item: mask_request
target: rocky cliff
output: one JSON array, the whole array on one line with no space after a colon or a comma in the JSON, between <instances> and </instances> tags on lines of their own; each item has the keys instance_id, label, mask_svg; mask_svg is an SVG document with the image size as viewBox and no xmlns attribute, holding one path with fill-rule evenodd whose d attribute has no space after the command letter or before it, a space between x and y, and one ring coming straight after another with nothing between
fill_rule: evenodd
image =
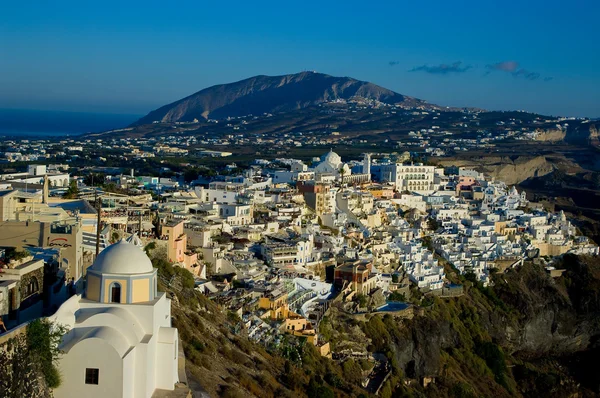
<instances>
[{"instance_id":1,"label":"rocky cliff","mask_svg":"<svg viewBox=\"0 0 600 398\"><path fill-rule=\"evenodd\" d=\"M551 129L536 129L536 141L555 142L559 142L564 140L566 136L566 130L559 127Z\"/></svg>"},{"instance_id":2,"label":"rocky cliff","mask_svg":"<svg viewBox=\"0 0 600 398\"><path fill-rule=\"evenodd\" d=\"M543 176L552 172L554 168L553 163L543 156L537 156L533 157L525 156L521 156L514 158L506 156L501 157L495 156L487 157L475 157L466 159L462 158L452 159L443 159L439 161L442 166L449 166L453 165L461 167L473 168L497 179L503 181L509 185L518 184L530 178L539 177Z\"/></svg>"},{"instance_id":3,"label":"rocky cliff","mask_svg":"<svg viewBox=\"0 0 600 398\"><path fill-rule=\"evenodd\" d=\"M587 145L585 144L598 145L598 129L596 123L588 121L576 124L573 124L573 126L569 126L565 139L566 142L572 144Z\"/></svg>"},{"instance_id":4,"label":"rocky cliff","mask_svg":"<svg viewBox=\"0 0 600 398\"><path fill-rule=\"evenodd\" d=\"M494 287L483 287L473 279L461 277L466 293L460 297L434 300L433 304L413 319L395 319L391 316L375 316L357 326L364 333L359 337L355 327L351 337L339 331L333 340L352 337L369 343L369 350L384 352L405 379L435 378L436 382L427 388L413 387L429 396L536 396L542 393L552 396L585 396L600 393L600 386L597 381L583 379L579 370L567 361L574 356L578 356L577 366L587 367L580 359L597 348L600 330L600 259L591 257L578 257L567 255L558 266L566 268L566 272L557 279L551 278L541 266L527 263L522 267L494 276ZM396 387L395 393L407 392L405 387ZM337 324L334 317L330 322L334 329Z\"/></svg>"}]
</instances>

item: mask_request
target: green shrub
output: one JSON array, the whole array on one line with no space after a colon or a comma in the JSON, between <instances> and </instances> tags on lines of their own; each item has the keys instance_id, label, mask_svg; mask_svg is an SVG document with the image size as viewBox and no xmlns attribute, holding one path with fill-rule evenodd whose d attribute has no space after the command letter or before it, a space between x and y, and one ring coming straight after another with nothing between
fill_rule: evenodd
<instances>
[{"instance_id":1,"label":"green shrub","mask_svg":"<svg viewBox=\"0 0 600 398\"><path fill-rule=\"evenodd\" d=\"M362 380L362 370L360 366L352 359L347 359L349 360L344 361L342 365L343 374L347 380L354 384L360 384Z\"/></svg>"},{"instance_id":2,"label":"green shrub","mask_svg":"<svg viewBox=\"0 0 600 398\"><path fill-rule=\"evenodd\" d=\"M406 298L404 294L397 291L392 291L388 298L388 301L395 301L402 302L406 302Z\"/></svg>"},{"instance_id":3,"label":"green shrub","mask_svg":"<svg viewBox=\"0 0 600 398\"><path fill-rule=\"evenodd\" d=\"M367 298L366 296L362 294L358 294L356 297L357 300L361 308L362 307L366 307L367 303Z\"/></svg>"},{"instance_id":4,"label":"green shrub","mask_svg":"<svg viewBox=\"0 0 600 398\"><path fill-rule=\"evenodd\" d=\"M456 398L475 398L476 394L474 392L472 387L467 384L463 382L460 382L453 385L449 392L449 396Z\"/></svg>"},{"instance_id":5,"label":"green shrub","mask_svg":"<svg viewBox=\"0 0 600 398\"><path fill-rule=\"evenodd\" d=\"M56 366L56 362L60 354L58 346L65 331L64 328L55 326L46 320L37 319L31 322L27 327L26 333L27 339L27 347L29 355L33 363L37 365L43 374L46 381L49 387L54 388L58 387L61 382L60 374Z\"/></svg>"},{"instance_id":6,"label":"green shrub","mask_svg":"<svg viewBox=\"0 0 600 398\"><path fill-rule=\"evenodd\" d=\"M508 387L506 377L507 368L504 354L499 346L491 342L481 342L476 345L475 350L476 354L484 360L494 375L496 382L505 387Z\"/></svg>"},{"instance_id":7,"label":"green shrub","mask_svg":"<svg viewBox=\"0 0 600 398\"><path fill-rule=\"evenodd\" d=\"M187 270L183 268L179 267L173 267L175 274L179 276L181 281L182 287L190 289L193 289L195 286L195 280L192 274Z\"/></svg>"},{"instance_id":8,"label":"green shrub","mask_svg":"<svg viewBox=\"0 0 600 398\"><path fill-rule=\"evenodd\" d=\"M55 366L51 366L44 371L44 375L46 382L48 386L49 387L53 389L57 388L61 385L61 381L62 381L61 375L57 367Z\"/></svg>"}]
</instances>

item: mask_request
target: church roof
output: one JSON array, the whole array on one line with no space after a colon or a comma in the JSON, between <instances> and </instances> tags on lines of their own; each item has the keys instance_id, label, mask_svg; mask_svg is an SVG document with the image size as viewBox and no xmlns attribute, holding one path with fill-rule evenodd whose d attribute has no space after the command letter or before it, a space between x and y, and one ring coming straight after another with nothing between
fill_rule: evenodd
<instances>
[{"instance_id":1,"label":"church roof","mask_svg":"<svg viewBox=\"0 0 600 398\"><path fill-rule=\"evenodd\" d=\"M132 274L140 274L153 272L154 268L149 258L142 249L124 240L122 240L104 249L97 257L90 269L100 273L129 275Z\"/></svg>"},{"instance_id":2,"label":"church roof","mask_svg":"<svg viewBox=\"0 0 600 398\"><path fill-rule=\"evenodd\" d=\"M341 157L336 153L332 151L334 150L329 150L331 151L321 157L321 161L323 162L327 162L331 164L336 166L343 162L341 162Z\"/></svg>"}]
</instances>

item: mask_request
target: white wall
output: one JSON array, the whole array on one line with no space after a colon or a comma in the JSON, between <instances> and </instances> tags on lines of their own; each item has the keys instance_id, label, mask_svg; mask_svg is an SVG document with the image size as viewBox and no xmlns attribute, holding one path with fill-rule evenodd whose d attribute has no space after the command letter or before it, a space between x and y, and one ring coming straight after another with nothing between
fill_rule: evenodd
<instances>
[{"instance_id":1,"label":"white wall","mask_svg":"<svg viewBox=\"0 0 600 398\"><path fill-rule=\"evenodd\" d=\"M108 343L102 339L93 338L83 340L70 349L68 355L63 356L59 363L59 369L62 375L62 385L54 391L55 398L71 398L75 397L90 398L103 398L107 397L116 398L123 397L124 386L123 381L123 365L119 353ZM85 385L85 368L99 368L99 385Z\"/></svg>"},{"instance_id":2,"label":"white wall","mask_svg":"<svg viewBox=\"0 0 600 398\"><path fill-rule=\"evenodd\" d=\"M178 380L178 373L177 364L178 351L177 343L178 345L177 330L175 329L167 328L165 329L161 328L157 344L156 361L156 388L172 390L174 385ZM166 335L170 338L168 342L161 341L160 335Z\"/></svg>"}]
</instances>

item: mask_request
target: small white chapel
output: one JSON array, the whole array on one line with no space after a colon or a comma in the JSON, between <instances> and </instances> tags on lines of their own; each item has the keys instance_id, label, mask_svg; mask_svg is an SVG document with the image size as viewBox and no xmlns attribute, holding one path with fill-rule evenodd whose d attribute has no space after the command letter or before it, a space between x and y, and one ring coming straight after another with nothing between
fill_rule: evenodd
<instances>
[{"instance_id":1,"label":"small white chapel","mask_svg":"<svg viewBox=\"0 0 600 398\"><path fill-rule=\"evenodd\" d=\"M75 295L63 304L51 320L66 327L68 331L63 337L60 348L63 352L58 364L62 377L61 385L53 392L56 398L86 397L139 398L151 397L156 389L173 390L178 380L178 333L176 328L171 327L171 301L165 294L157 291L157 271L146 254L140 247L123 240L110 246L101 252L93 264L87 271L87 286L83 295Z\"/></svg>"}]
</instances>

